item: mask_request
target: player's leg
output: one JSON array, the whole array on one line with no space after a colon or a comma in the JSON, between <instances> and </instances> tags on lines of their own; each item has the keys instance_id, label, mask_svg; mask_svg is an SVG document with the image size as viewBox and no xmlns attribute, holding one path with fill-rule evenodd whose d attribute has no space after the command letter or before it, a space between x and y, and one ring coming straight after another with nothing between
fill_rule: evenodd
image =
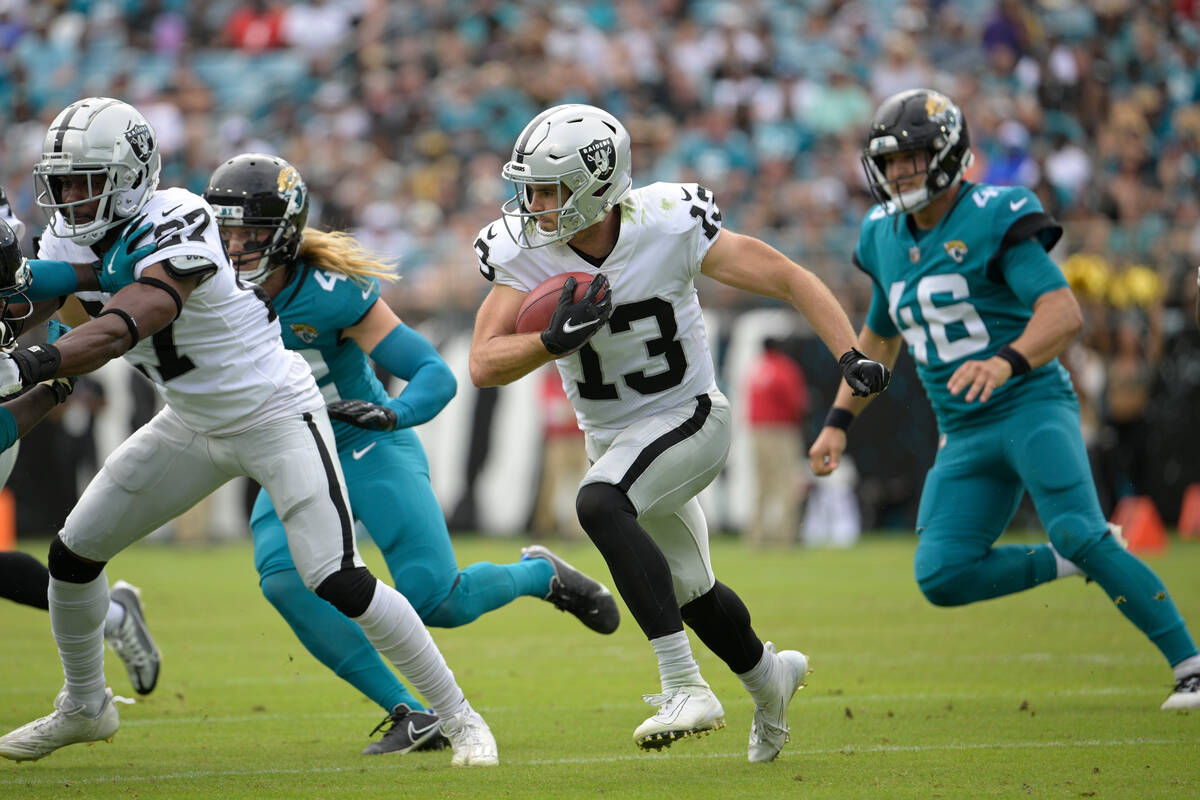
<instances>
[{"instance_id":1,"label":"player's leg","mask_svg":"<svg viewBox=\"0 0 1200 800\"><path fill-rule=\"evenodd\" d=\"M671 559L680 557L676 552L668 555L638 518L643 514L666 517L675 513L711 482L724 464L730 441L730 410L727 400L717 392L699 397L693 403L638 421L606 445L590 436L587 444L593 461L577 497L577 510L581 524L609 566L615 585L658 657L662 694L646 697L661 709L639 727L633 736L640 747L658 749L677 739L724 726L724 711L700 673L685 632L679 603L697 596L712 587L711 569L705 568L704 586L687 586L685 598L679 598ZM707 564L707 532L704 528L702 564Z\"/></svg>"},{"instance_id":2,"label":"player's leg","mask_svg":"<svg viewBox=\"0 0 1200 800\"><path fill-rule=\"evenodd\" d=\"M1056 549L1104 589L1120 611L1158 647L1174 670L1178 688L1163 707L1200 707L1200 677L1200 655L1186 624L1160 578L1138 558L1126 550L1111 536L1099 505L1079 427L1077 412L1065 404L1040 404L1013 421L1013 458L1018 464L1040 516Z\"/></svg>"},{"instance_id":3,"label":"player's leg","mask_svg":"<svg viewBox=\"0 0 1200 800\"><path fill-rule=\"evenodd\" d=\"M0 597L22 604L42 609L48 609L48 594L49 574L47 567L31 555L18 551L0 552Z\"/></svg>"},{"instance_id":4,"label":"player's leg","mask_svg":"<svg viewBox=\"0 0 1200 800\"><path fill-rule=\"evenodd\" d=\"M425 708L382 660L359 626L306 587L297 572L288 550L286 534L266 492L261 490L252 511L250 524L253 535L255 566L260 578L260 588L267 600L274 606L309 652L338 676L375 702L389 715L402 704L412 711L425 711Z\"/></svg>"},{"instance_id":5,"label":"player's leg","mask_svg":"<svg viewBox=\"0 0 1200 800\"><path fill-rule=\"evenodd\" d=\"M537 596L546 594L552 570L545 564L496 565L482 562L459 571L442 510L430 484L427 460L416 434L407 429L376 438L376 446L356 459L350 449L339 452L354 514L361 520L381 550L397 589L406 597L427 624L438 627L458 627L525 594Z\"/></svg>"},{"instance_id":6,"label":"player's leg","mask_svg":"<svg viewBox=\"0 0 1200 800\"><path fill-rule=\"evenodd\" d=\"M751 762L771 761L777 756L788 738L787 709L792 697L802 685L809 670L807 657L795 649L777 652L772 642L763 643L752 627L750 613L742 599L730 588L714 578L709 556L707 524L698 500L693 498L674 514L642 518L642 523L666 555L670 565L683 620L712 651L736 674L755 702L755 712L750 733L748 756Z\"/></svg>"},{"instance_id":7,"label":"player's leg","mask_svg":"<svg viewBox=\"0 0 1200 800\"><path fill-rule=\"evenodd\" d=\"M286 532L291 555L304 584L357 623L373 646L424 696L442 722L442 730L454 745L454 764L484 766L498 764L495 743L484 721L470 706L445 661L411 604L394 588L376 579L362 562L357 550L345 484L327 415L321 411L267 423L235 437L228 437L229 460L240 463L269 493Z\"/></svg>"},{"instance_id":8,"label":"player's leg","mask_svg":"<svg viewBox=\"0 0 1200 800\"><path fill-rule=\"evenodd\" d=\"M104 625L104 636L124 663L135 690L141 694L149 694L156 684L161 658L145 620L141 605L139 589L119 580L112 588ZM0 552L0 597L45 610L49 608L48 596L50 576L48 568L35 558L19 551Z\"/></svg>"},{"instance_id":9,"label":"player's leg","mask_svg":"<svg viewBox=\"0 0 1200 800\"><path fill-rule=\"evenodd\" d=\"M0 755L20 760L37 759L67 744L111 738L120 723L110 689L106 689L103 668L103 632L110 599L104 566L116 553L190 507L231 477L212 464L202 437L184 427L168 409L159 413L111 454L67 518L59 535L52 541L48 563L50 577L48 595L51 624L64 669L66 685L55 701L56 711L0 738Z\"/></svg>"},{"instance_id":10,"label":"player's leg","mask_svg":"<svg viewBox=\"0 0 1200 800\"><path fill-rule=\"evenodd\" d=\"M1024 490L1019 477L1004 459L1003 432L989 426L969 432L957 431L947 435L926 478L917 518L918 543L914 557L914 572L919 588L931 603L941 606L957 606L1021 591L1057 577L1056 558L1049 545L1015 545L993 546L1014 514Z\"/></svg>"}]
</instances>

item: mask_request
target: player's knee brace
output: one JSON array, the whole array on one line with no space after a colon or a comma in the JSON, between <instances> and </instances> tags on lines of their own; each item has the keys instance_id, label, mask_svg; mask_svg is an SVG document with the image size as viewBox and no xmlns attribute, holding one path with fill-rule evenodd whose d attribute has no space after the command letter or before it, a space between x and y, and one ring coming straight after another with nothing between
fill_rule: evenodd
<instances>
[{"instance_id":1,"label":"player's knee brace","mask_svg":"<svg viewBox=\"0 0 1200 800\"><path fill-rule=\"evenodd\" d=\"M375 578L366 567L356 567L340 570L325 578L315 590L316 594L327 601L348 617L355 618L364 614L372 601L377 584Z\"/></svg>"},{"instance_id":2,"label":"player's knee brace","mask_svg":"<svg viewBox=\"0 0 1200 800\"><path fill-rule=\"evenodd\" d=\"M617 533L626 525L630 523L636 524L636 510L627 495L615 486L607 483L589 483L582 487L577 494L576 509L580 523L589 536L597 546L602 548L602 542Z\"/></svg>"},{"instance_id":3,"label":"player's knee brace","mask_svg":"<svg viewBox=\"0 0 1200 800\"><path fill-rule=\"evenodd\" d=\"M77 584L89 583L97 578L103 572L106 562L97 562L84 559L73 553L62 541L60 537L56 535L50 546L48 558L48 567L50 574L54 579Z\"/></svg>"},{"instance_id":4,"label":"player's knee brace","mask_svg":"<svg viewBox=\"0 0 1200 800\"><path fill-rule=\"evenodd\" d=\"M732 589L717 581L708 592L682 606L680 610L684 623L694 630L707 647L720 657L737 674L742 674L752 669L762 657L763 645L752 628L750 614L744 603Z\"/></svg>"}]
</instances>

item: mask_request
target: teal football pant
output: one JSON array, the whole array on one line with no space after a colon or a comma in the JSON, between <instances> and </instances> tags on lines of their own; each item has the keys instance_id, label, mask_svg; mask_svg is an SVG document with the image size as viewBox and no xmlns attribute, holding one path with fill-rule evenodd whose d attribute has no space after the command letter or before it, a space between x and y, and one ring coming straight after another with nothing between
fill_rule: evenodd
<instances>
[{"instance_id":1,"label":"teal football pant","mask_svg":"<svg viewBox=\"0 0 1200 800\"><path fill-rule=\"evenodd\" d=\"M1158 576L1107 535L1107 524L1100 508L1081 435L1078 408L1073 401L1041 401L1023 405L1001 419L947 434L925 483L917 519L918 544L914 558L915 577L922 592L935 605L954 606L1014 593L1056 578L1054 554L1048 545L993 546L1011 520L1026 489L1029 493L1054 549L1099 584L1127 618L1151 639L1173 666L1198 652L1182 618Z\"/></svg>"},{"instance_id":2,"label":"teal football pant","mask_svg":"<svg viewBox=\"0 0 1200 800\"><path fill-rule=\"evenodd\" d=\"M381 550L397 588L406 597L426 624L433 627L458 627L523 595L545 597L554 568L543 558L502 565L480 562L459 571L442 512L430 484L427 461L416 434L410 430L397 430L338 450L353 511ZM306 648L329 668L387 711L402 702L417 710L423 708L380 657L356 624L304 587L295 573L283 528L266 493L260 492L250 519L261 590L289 624Z\"/></svg>"}]
</instances>

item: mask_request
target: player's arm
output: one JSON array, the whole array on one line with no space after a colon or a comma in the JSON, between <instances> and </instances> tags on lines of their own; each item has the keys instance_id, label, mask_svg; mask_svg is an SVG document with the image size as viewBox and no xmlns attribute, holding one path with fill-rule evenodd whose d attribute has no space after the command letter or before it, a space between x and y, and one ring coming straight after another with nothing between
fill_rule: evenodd
<instances>
[{"instance_id":1,"label":"player's arm","mask_svg":"<svg viewBox=\"0 0 1200 800\"><path fill-rule=\"evenodd\" d=\"M23 437L30 431L57 405L66 399L72 387L69 379L58 379L58 386L47 384L39 385L13 399L0 404L0 451L6 450L14 444L17 439Z\"/></svg>"},{"instance_id":2,"label":"player's arm","mask_svg":"<svg viewBox=\"0 0 1200 800\"><path fill-rule=\"evenodd\" d=\"M22 347L0 359L0 397L51 378L85 374L124 354L142 338L151 336L173 322L201 277L175 277L159 262L146 268L140 279L117 292L96 318L74 328L55 343Z\"/></svg>"},{"instance_id":3,"label":"player's arm","mask_svg":"<svg viewBox=\"0 0 1200 800\"><path fill-rule=\"evenodd\" d=\"M830 474L838 467L847 443L847 431L850 424L872 400L873 396L856 396L844 380L838 390L824 426L809 451L810 465L815 475L820 476ZM892 369L900 351L903 341L901 336L883 337L864 324L857 340L857 348L869 359Z\"/></svg>"},{"instance_id":4,"label":"player's arm","mask_svg":"<svg viewBox=\"0 0 1200 800\"><path fill-rule=\"evenodd\" d=\"M802 314L832 353L839 356L839 364L846 380L859 396L883 391L890 379L889 371L855 348L856 341L853 329L843 308L821 279L761 240L724 229L719 234L702 261L700 272L718 281L737 288L788 302Z\"/></svg>"},{"instance_id":5,"label":"player's arm","mask_svg":"<svg viewBox=\"0 0 1200 800\"><path fill-rule=\"evenodd\" d=\"M472 382L479 387L506 385L531 372L556 358L547 348L539 333L517 334L515 328L517 316L527 294L511 287L496 283L482 303L476 316L469 356L469 368Z\"/></svg>"},{"instance_id":6,"label":"player's arm","mask_svg":"<svg viewBox=\"0 0 1200 800\"><path fill-rule=\"evenodd\" d=\"M408 382L401 393L382 406L362 400L340 400L329 404L329 416L357 426L377 430L391 430L398 427L411 427L428 421L438 414L455 395L457 383L452 371L430 342L418 332L404 324L384 301L378 298L359 322L343 331L344 336L352 340L378 364L391 374Z\"/></svg>"},{"instance_id":7,"label":"player's arm","mask_svg":"<svg viewBox=\"0 0 1200 800\"><path fill-rule=\"evenodd\" d=\"M986 402L995 390L1013 376L1026 373L1048 363L1060 354L1083 327L1083 316L1076 299L1057 266L1051 261L1043 248L1031 239L1007 252L1004 278L1017 296L1032 306L1033 314L1019 336L988 359L963 361L946 384L951 394L958 395L965 390L964 401Z\"/></svg>"}]
</instances>

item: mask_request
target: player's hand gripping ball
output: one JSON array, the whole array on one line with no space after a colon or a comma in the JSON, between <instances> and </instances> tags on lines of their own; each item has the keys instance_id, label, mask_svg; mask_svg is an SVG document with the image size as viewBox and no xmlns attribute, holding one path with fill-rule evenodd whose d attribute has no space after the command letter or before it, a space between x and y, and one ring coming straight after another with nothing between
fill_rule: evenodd
<instances>
[{"instance_id":1,"label":"player's hand gripping ball","mask_svg":"<svg viewBox=\"0 0 1200 800\"><path fill-rule=\"evenodd\" d=\"M542 340L548 351L557 356L574 352L602 327L612 312L612 299L607 278L603 275L594 276L581 272L571 272L552 276L532 289L518 312L516 323L517 333L532 333L540 331Z\"/></svg>"}]
</instances>

